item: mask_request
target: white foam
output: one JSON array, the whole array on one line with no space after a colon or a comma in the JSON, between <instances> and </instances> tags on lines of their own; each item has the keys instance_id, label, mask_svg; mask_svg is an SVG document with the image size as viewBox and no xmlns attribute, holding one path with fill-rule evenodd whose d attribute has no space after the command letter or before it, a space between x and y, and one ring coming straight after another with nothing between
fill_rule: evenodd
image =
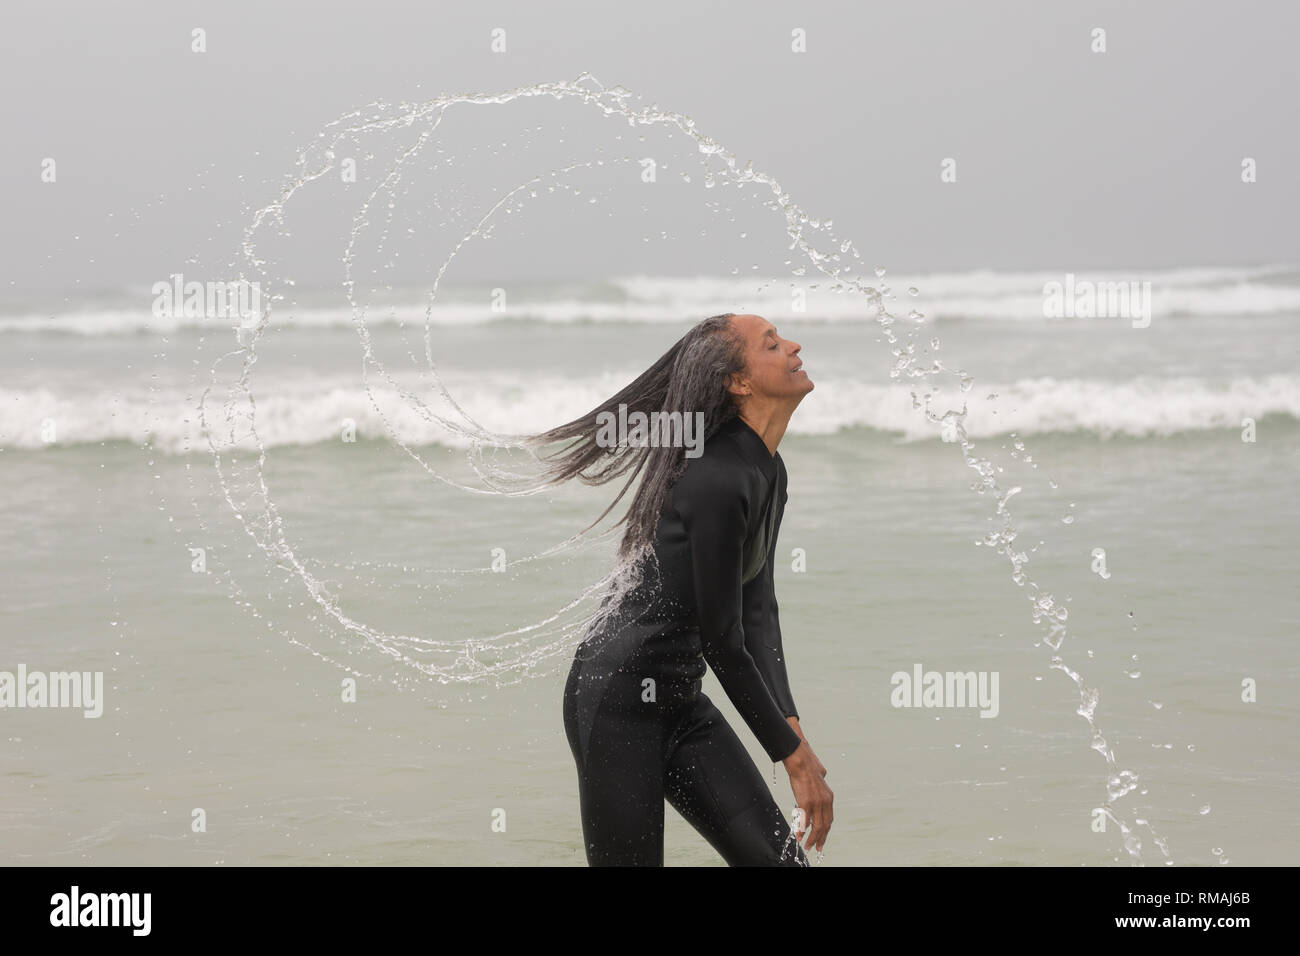
<instances>
[{"instance_id":1,"label":"white foam","mask_svg":"<svg viewBox=\"0 0 1300 956\"><path fill-rule=\"evenodd\" d=\"M1025 379L1005 384L981 384L964 395L954 386L937 393L930 406L937 414L968 404L967 433L973 437L1016 433L1081 432L1096 436L1166 436L1180 432L1242 428L1242 418L1281 415L1300 420L1300 377L1276 375L1212 383L1193 378L1155 378L1124 381ZM46 448L41 426L52 421L59 446L122 440L143 445L151 436L156 446L169 453L208 449L193 403L178 393L160 394L151 405L148 394L88 392L60 393L45 389L0 391L0 448ZM405 444L463 447L467 440L446 430L390 388L374 388L373 400L357 385L302 383L257 394L257 429L265 447L340 442L344 419L353 419L358 439L389 439L384 417ZM446 381L456 400L488 430L516 434L540 432L586 412L627 383L632 375L608 373L587 379L541 378L523 384L516 374L502 372ZM937 439L939 430L914 409L908 387L819 379L816 391L797 411L788 430L791 435L829 435L854 426L897 435L909 440ZM226 422L219 395L209 399L208 415L218 447L254 448L241 402L233 424ZM455 414L423 390L425 402L444 417Z\"/></svg>"},{"instance_id":2,"label":"white foam","mask_svg":"<svg viewBox=\"0 0 1300 956\"><path fill-rule=\"evenodd\" d=\"M754 278L625 276L584 287L558 282L549 294L532 289L508 295L506 312L493 311L487 289L476 295L454 287L430 309L422 291L410 289L400 302L367 307L364 318L368 325L406 324L421 329L426 321L441 326L476 324L502 320L545 322L690 322L725 311L756 312L778 322L866 320L873 315L863 297L829 291L824 277L788 277L759 290ZM1300 312L1300 276L1293 265L1250 268L1210 268L1155 271L1077 271L1076 280L1098 282L1151 282L1153 318L1193 316L1254 316ZM884 279L895 296L889 307L900 318L914 308L930 319L1045 320L1044 284L1064 281L1066 272L981 272L887 275ZM0 315L0 332L52 332L83 335L163 333L206 327L228 333L232 321L199 317L155 317L151 312L152 297L140 293L138 309L88 305L44 312L17 310ZM279 307L271 317L277 327L340 328L353 326L354 315L341 298L336 306ZM794 311L791 287L805 289L807 310ZM919 289L915 298L907 293L909 286Z\"/></svg>"}]
</instances>

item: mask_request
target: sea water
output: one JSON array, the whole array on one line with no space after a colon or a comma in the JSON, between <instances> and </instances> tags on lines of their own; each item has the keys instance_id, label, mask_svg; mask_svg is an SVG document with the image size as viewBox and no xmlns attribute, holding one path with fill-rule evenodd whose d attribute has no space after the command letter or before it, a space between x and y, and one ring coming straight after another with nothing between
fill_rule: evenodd
<instances>
[{"instance_id":1,"label":"sea water","mask_svg":"<svg viewBox=\"0 0 1300 956\"><path fill-rule=\"evenodd\" d=\"M203 329L152 332L111 301L79 303L83 327L44 331L21 324L18 308L2 318L0 433L4 668L105 672L104 717L34 709L4 712L0 846L8 863L582 863L575 776L559 717L563 651L534 677L446 696L440 686L360 679L355 702L342 701L341 680L370 666L323 636L320 612L222 513L211 455L184 448L192 427L185 363ZM967 426L973 441L1011 466L1017 440L1032 446L1037 493L1018 496L1021 547L1035 547L1034 570L1070 597L1071 661L1102 694L1097 719L1120 763L1142 779L1118 805L1156 827L1178 863L1283 864L1298 832L1289 812L1297 781L1295 628L1300 612L1294 578L1300 390L1294 272L1157 273L1156 288L1182 287L1183 306L1140 332L1114 320L1048 320L1001 307L1041 290L1042 276L974 274L903 278L946 293L927 306L944 351L979 373ZM1129 860L1116 838L1091 828L1106 770L1076 709L1079 692L1049 661L1002 562L977 543L990 529L988 503L968 491L973 476L951 444L917 426L906 386L880 380L867 316L763 313L796 342L817 386L797 410L780 448L791 478L775 573L790 675L803 726L837 796L825 863L1102 865ZM349 314L343 312L284 327L267 353L285 356L273 385L257 393L268 483L293 538L357 618L401 632L460 639L547 617L608 568L600 547L533 573L469 588L446 584L435 569L491 566L494 548L526 554L575 534L605 507L614 487L561 487L536 496L466 502L464 493L432 481L384 434L355 373L357 345ZM580 414L636 376L697 318L746 303L743 282L613 276L586 290L538 285L511 318L451 310L436 319L445 379L463 404L490 427L537 431ZM929 670L999 672L999 712L892 707L890 676L920 663ZM458 443L414 415L395 421L400 436L449 473L472 479ZM669 862L716 864L717 856L668 808ZM193 571L195 545L240 567L236 601L215 576ZM706 686L763 767L772 769L710 674ZM402 334L382 321L371 328L381 347ZM1258 681L1258 702L1242 703L1242 680ZM358 441L340 440L339 421L356 420ZM1251 307L1223 313L1224 288ZM792 806L784 773L777 773L777 800ZM1242 441L1242 418L1256 419L1255 442ZM57 422L56 442L41 441L43 420ZM1102 547L1110 578L1092 569Z\"/></svg>"},{"instance_id":2,"label":"sea water","mask_svg":"<svg viewBox=\"0 0 1300 956\"><path fill-rule=\"evenodd\" d=\"M787 651L803 722L839 796L832 860L850 862L1218 863L1258 862L1287 841L1288 823L1271 813L1296 766L1282 730L1294 680L1281 638L1295 618L1294 594L1281 579L1294 518L1287 497L1295 471L1297 279L1291 265L1116 274L1004 273L867 277L858 248L803 211L773 178L737 161L682 114L629 108L627 90L581 81L356 112L330 125L244 232L243 259L269 307L229 328L207 316L141 309L153 288L0 303L4 397L0 439L7 480L5 648L25 671L106 673L105 715L73 725L38 707L6 711L14 859L170 862L384 861L561 862L580 859L571 768L557 725L559 680L611 555L612 533L576 538L616 488L531 487L514 438L578 416L634 378L694 322L722 310L760 312L796 341L817 388L799 409L782 445L792 492L776 571ZM556 222L529 218L549 206L578 265L580 240L668 249L699 221L672 204L685 195L731 274L622 275L568 282L457 283L456 269L492 268L512 242L554 241ZM494 148L460 156L491 202L471 197L442 141L449 106L506 104L551 96L626 122L612 149L578 143L570 126L518 126ZM314 289L290 277L314 255L295 248L287 224L340 238L341 286ZM1047 292L1133 280L1141 311L1117 318ZM561 143L576 154L541 176L505 170L531 147ZM669 824L670 859L717 862L689 830ZM953 706L951 680L1000 689L993 708ZM908 674L949 678L947 696L896 692ZM400 264L428 263L425 282L403 287ZM362 181L330 177L361 157ZM650 135L679 133L687 158Z\"/></svg>"}]
</instances>

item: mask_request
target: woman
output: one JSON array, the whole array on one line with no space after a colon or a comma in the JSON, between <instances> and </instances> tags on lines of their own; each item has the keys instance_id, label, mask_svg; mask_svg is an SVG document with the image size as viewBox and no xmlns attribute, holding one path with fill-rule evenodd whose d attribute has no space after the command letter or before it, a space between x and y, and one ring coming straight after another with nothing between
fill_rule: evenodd
<instances>
[{"instance_id":1,"label":"woman","mask_svg":"<svg viewBox=\"0 0 1300 956\"><path fill-rule=\"evenodd\" d=\"M823 778L826 772L801 731L786 672L773 581L775 546L786 499L786 471L776 448L798 403L813 389L794 342L782 339L772 324L758 316L727 313L701 321L641 377L592 413L533 439L540 443L576 438L558 457L553 476L600 484L631 469L624 491L642 468L646 472L628 513L620 557L628 573L606 598L574 660L564 691L563 722L578 769L582 827L590 865L662 865L665 798L732 865L808 865L802 849L741 741L700 688L706 662L770 758L785 765L810 846L821 851L832 821L832 795ZM647 441L611 446L597 441L597 423L623 404L627 413L677 412L703 424L703 452Z\"/></svg>"}]
</instances>

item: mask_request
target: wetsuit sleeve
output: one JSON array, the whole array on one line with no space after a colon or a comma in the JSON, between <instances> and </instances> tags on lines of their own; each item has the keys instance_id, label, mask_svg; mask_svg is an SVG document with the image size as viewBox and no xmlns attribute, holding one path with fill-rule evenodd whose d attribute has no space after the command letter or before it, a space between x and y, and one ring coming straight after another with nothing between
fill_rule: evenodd
<instances>
[{"instance_id":1,"label":"wetsuit sleeve","mask_svg":"<svg viewBox=\"0 0 1300 956\"><path fill-rule=\"evenodd\" d=\"M799 717L794 704L784 658L778 606L774 585L774 569L777 537L782 519L786 495L782 484L777 520L763 571L744 588L744 598L748 622L761 621L762 627L748 627L745 632L747 647L774 699L785 717Z\"/></svg>"},{"instance_id":2,"label":"wetsuit sleeve","mask_svg":"<svg viewBox=\"0 0 1300 956\"><path fill-rule=\"evenodd\" d=\"M801 739L786 720L747 647L742 621L742 557L747 528L749 497L743 475L724 465L692 469L689 480L680 481L674 500L690 542L693 576L703 655L735 707L774 763L784 759L797 750Z\"/></svg>"}]
</instances>

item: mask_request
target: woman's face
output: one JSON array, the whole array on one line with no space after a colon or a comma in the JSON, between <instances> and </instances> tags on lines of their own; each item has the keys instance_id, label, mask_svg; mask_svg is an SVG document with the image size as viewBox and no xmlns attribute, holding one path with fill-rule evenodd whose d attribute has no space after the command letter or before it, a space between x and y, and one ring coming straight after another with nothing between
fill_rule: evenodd
<instances>
[{"instance_id":1,"label":"woman's face","mask_svg":"<svg viewBox=\"0 0 1300 956\"><path fill-rule=\"evenodd\" d=\"M732 316L731 325L744 339L747 370L744 380L749 386L752 394L758 398L789 399L799 400L815 387L803 366L799 354L801 347L798 343L780 337L774 325L760 316L751 314Z\"/></svg>"}]
</instances>

